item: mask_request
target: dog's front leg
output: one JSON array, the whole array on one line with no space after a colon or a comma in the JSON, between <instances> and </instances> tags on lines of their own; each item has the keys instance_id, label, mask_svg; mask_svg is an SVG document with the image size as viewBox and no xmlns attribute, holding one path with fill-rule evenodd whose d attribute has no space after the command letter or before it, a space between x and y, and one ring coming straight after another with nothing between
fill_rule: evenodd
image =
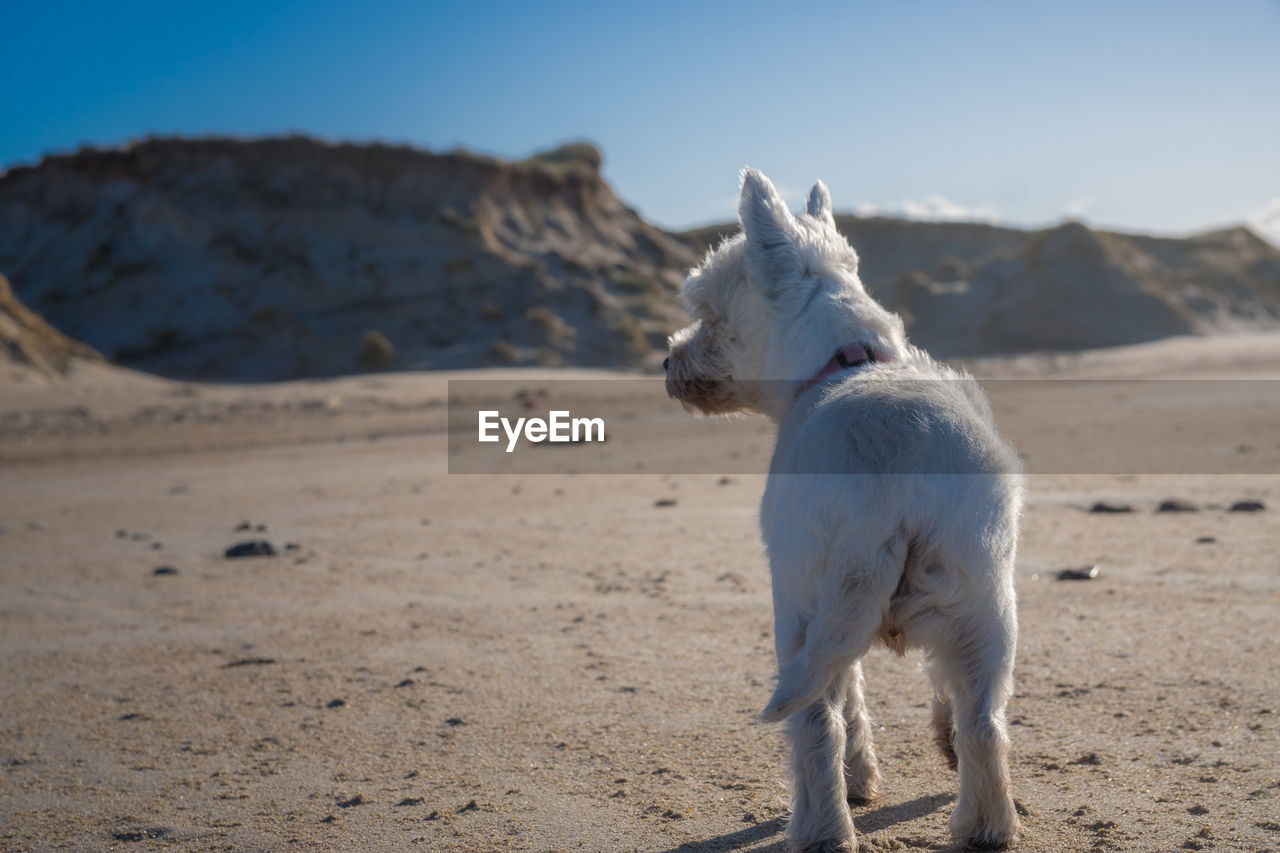
<instances>
[{"instance_id":1,"label":"dog's front leg","mask_svg":"<svg viewBox=\"0 0 1280 853\"><path fill-rule=\"evenodd\" d=\"M864 693L864 680L860 660L851 669L844 706L844 714L846 733L846 745L844 761L844 773L848 801L853 804L861 804L871 801L878 796L881 779L873 745L871 722L865 706Z\"/></svg>"}]
</instances>

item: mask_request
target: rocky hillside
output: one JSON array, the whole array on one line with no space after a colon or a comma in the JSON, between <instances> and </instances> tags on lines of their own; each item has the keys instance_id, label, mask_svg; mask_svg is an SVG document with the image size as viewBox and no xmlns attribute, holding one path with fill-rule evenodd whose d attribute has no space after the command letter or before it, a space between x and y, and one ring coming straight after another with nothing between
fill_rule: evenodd
<instances>
[{"instance_id":1,"label":"rocky hillside","mask_svg":"<svg viewBox=\"0 0 1280 853\"><path fill-rule=\"evenodd\" d=\"M55 375L67 372L76 360L101 361L101 356L89 347L62 334L18 301L5 277L0 276L0 367L7 368L30 369L45 375Z\"/></svg>"},{"instance_id":2,"label":"rocky hillside","mask_svg":"<svg viewBox=\"0 0 1280 853\"><path fill-rule=\"evenodd\" d=\"M1174 335L1280 328L1280 250L1241 227L1175 239L1097 231L1073 221L1045 230L1029 231L976 223L926 223L879 217L837 216L837 225L859 252L861 278L875 296L905 317L911 339L941 357L998 354L1042 350L1076 350L1137 343ZM734 224L689 231L682 237L699 251L738 229Z\"/></svg>"},{"instance_id":3,"label":"rocky hillside","mask_svg":"<svg viewBox=\"0 0 1280 853\"><path fill-rule=\"evenodd\" d=\"M588 144L569 144L521 162L380 145L334 145L293 137L253 141L159 139L110 150L88 149L0 173L0 267L23 302L54 326L123 365L173 377L222 380L269 380L375 370L505 365L654 366L667 334L684 322L675 293L685 271L708 245L738 228L729 224L673 236L648 224L622 203L600 176L601 155ZM1074 223L1032 232L996 226L841 216L838 223L862 256L862 278L879 299L905 316L913 339L943 357L1119 345L1179 334L1280 326L1280 251L1241 228L1176 240L1102 232ZM9 353L36 351L5 331Z\"/></svg>"},{"instance_id":4,"label":"rocky hillside","mask_svg":"<svg viewBox=\"0 0 1280 853\"><path fill-rule=\"evenodd\" d=\"M681 319L674 295L684 269L696 259L686 244L647 224L621 202L600 176L601 155L589 145L568 145L516 164L463 153L437 155L411 148L325 144L305 137L262 140L150 140L120 150L82 150L0 175L0 272L8 274L23 301L68 335L90 344L116 363L183 378L267 380L392 368L450 368L502 364L629 365L651 356Z\"/></svg>"}]
</instances>

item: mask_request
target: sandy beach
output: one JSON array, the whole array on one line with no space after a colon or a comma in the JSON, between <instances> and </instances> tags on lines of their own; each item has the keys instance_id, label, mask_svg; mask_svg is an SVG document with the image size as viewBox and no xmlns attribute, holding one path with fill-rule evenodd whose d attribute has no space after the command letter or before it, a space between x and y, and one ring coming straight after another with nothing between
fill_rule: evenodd
<instances>
[{"instance_id":1,"label":"sandy beach","mask_svg":"<svg viewBox=\"0 0 1280 853\"><path fill-rule=\"evenodd\" d=\"M762 473L448 474L447 381L494 372L393 374L255 386L180 384L90 364L63 381L11 375L0 393L0 850L781 851L787 799L782 732L758 721L774 672L769 583L755 523ZM1280 430L1280 410L1263 400L1234 420L1248 433L1232 451L1250 473L1071 473L1068 463L1031 476L1017 573L1021 628L1016 695L1010 706L1014 785L1029 851L1280 850ZM916 657L874 651L864 665L885 787L881 800L853 810L863 850L944 850L956 783L928 739L929 691ZM1280 337L1184 339L1058 358L1030 357L975 364L978 377L1037 379L1280 378ZM1034 439L1091 428L1106 400L1062 397L1058 407L1008 405L992 393L1001 429L1030 443L1029 468L1062 442ZM1106 433L1120 455L1148 451L1168 413L1136 396L1121 403L1128 426ZM711 427L671 405L654 415L694 448ZM276 555L227 559L227 548L254 539L271 543ZM509 371L499 375L530 383L579 373ZM1095 580L1058 580L1060 570L1097 565ZM744 420L740 434L767 443L767 424ZM1163 501L1182 501L1184 511L1156 511Z\"/></svg>"}]
</instances>

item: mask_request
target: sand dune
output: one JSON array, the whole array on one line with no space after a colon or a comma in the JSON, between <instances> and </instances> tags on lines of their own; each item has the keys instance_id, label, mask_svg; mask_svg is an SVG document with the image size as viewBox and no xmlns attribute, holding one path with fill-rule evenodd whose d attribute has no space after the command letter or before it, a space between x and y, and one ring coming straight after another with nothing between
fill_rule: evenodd
<instances>
[{"instance_id":1,"label":"sand dune","mask_svg":"<svg viewBox=\"0 0 1280 853\"><path fill-rule=\"evenodd\" d=\"M24 303L62 332L95 348L114 363L175 378L227 382L335 376L356 372L538 365L653 369L661 361L667 335L686 323L675 291L706 246L737 230L736 222L673 235L642 219L603 178L601 152L584 143L564 145L515 163L458 151L442 153L384 145L336 145L302 137L259 139L150 139L115 149L85 149L0 173L0 267ZM912 340L945 358L1119 346L1181 335L1266 330L1280 328L1280 251L1242 226L1178 238L1115 233L1072 222L1038 230L841 215L836 222L861 255L860 275L875 297L905 317Z\"/></svg>"}]
</instances>

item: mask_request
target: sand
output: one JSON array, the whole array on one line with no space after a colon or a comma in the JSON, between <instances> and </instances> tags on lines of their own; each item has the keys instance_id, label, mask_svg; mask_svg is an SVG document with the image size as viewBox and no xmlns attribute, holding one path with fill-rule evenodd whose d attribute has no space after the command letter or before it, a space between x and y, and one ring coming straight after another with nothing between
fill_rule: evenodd
<instances>
[{"instance_id":1,"label":"sand","mask_svg":"<svg viewBox=\"0 0 1280 853\"><path fill-rule=\"evenodd\" d=\"M768 697L774 666L768 579L755 525L761 474L447 474L446 381L464 374L406 374L251 387L188 385L90 365L64 381L8 381L0 401L0 850L396 850L781 851L786 804L782 733L754 719ZM1017 574L1021 626L1017 693L1010 706L1013 777L1030 851L1280 850L1280 481L1278 413L1264 406L1246 443L1255 474L1044 473L1032 475ZM916 656L874 651L865 664L885 789L880 801L853 810L864 850L944 850L956 783L928 740L929 693ZM1280 377L1280 338L1178 340L1085 355L978 363L987 377ZM996 408L1011 436L1088 429L1103 401ZM1133 397L1124 426L1107 435L1141 453L1168 414ZM671 407L662 423L695 446L713 425ZM271 541L277 556L225 559L225 548L255 538ZM1059 569L1100 564L1095 581L1057 581ZM1192 502L1197 512L1155 512L1161 500ZM1089 513L1094 502L1131 506L1129 513ZM1262 512L1229 512L1239 500L1262 501ZM746 419L740 433L757 441L764 424ZM565 374L504 373L533 383Z\"/></svg>"}]
</instances>

